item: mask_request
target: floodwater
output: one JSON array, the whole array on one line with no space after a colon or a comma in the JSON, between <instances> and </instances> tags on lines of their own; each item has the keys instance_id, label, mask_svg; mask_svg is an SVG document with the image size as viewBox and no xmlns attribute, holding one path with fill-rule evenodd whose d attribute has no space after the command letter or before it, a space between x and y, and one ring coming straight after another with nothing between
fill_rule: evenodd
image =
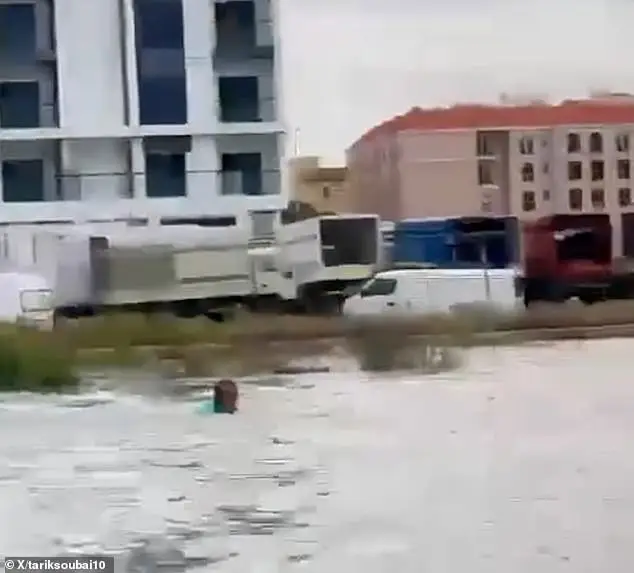
<instances>
[{"instance_id":1,"label":"floodwater","mask_svg":"<svg viewBox=\"0 0 634 573\"><path fill-rule=\"evenodd\" d=\"M247 573L289 572L438 573L631 572L634 561L634 376L631 369L634 341L616 340L471 350L461 371L422 378L410 375L368 376L353 372L272 379L262 384L242 383L241 413L234 416L200 416L192 400L100 390L81 397L47 398L11 397L0 403L0 554L114 553L121 571L215 571Z\"/></svg>"}]
</instances>

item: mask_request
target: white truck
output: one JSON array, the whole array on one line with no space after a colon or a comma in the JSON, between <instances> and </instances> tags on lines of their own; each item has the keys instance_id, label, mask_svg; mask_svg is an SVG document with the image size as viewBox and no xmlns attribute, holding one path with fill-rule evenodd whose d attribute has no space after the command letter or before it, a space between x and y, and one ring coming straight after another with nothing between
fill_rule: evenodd
<instances>
[{"instance_id":1,"label":"white truck","mask_svg":"<svg viewBox=\"0 0 634 573\"><path fill-rule=\"evenodd\" d=\"M242 226L222 227L174 226L128 227L92 225L75 225L64 229L46 230L23 227L0 231L0 262L39 273L52 285L54 301L59 314L69 316L92 314L109 309L152 311L169 311L185 317L204 315L216 319L229 309L242 305L254 311L267 310L295 312L330 312L340 309L345 290L366 280L376 269L380 260L380 230L377 216L325 216L278 226L270 241L253 241L253 231Z\"/></svg>"},{"instance_id":2,"label":"white truck","mask_svg":"<svg viewBox=\"0 0 634 573\"><path fill-rule=\"evenodd\" d=\"M347 291L361 284L376 271L381 261L381 238L379 217L372 215L334 215L316 217L280 226L277 235L278 254L277 266L280 277L277 290L281 298L291 309L315 313L338 311Z\"/></svg>"}]
</instances>

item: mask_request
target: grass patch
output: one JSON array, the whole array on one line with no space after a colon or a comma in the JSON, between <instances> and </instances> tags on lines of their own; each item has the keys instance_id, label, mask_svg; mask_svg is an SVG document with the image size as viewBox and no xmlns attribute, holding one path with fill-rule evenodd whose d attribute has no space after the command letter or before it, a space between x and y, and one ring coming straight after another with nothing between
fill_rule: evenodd
<instances>
[{"instance_id":1,"label":"grass patch","mask_svg":"<svg viewBox=\"0 0 634 573\"><path fill-rule=\"evenodd\" d=\"M67 391L76 389L79 381L74 372L75 362L75 352L53 333L41 332L11 325L1 325L0 330L0 391L28 391L46 393Z\"/></svg>"},{"instance_id":2,"label":"grass patch","mask_svg":"<svg viewBox=\"0 0 634 573\"><path fill-rule=\"evenodd\" d=\"M460 349L479 344L494 344L507 339L516 343L526 339L586 338L592 327L634 325L634 301L616 301L589 306L574 304L538 306L522 313L497 315L484 311L466 311L397 321L384 318L352 322L339 317L241 316L229 323L218 324L204 318L187 320L166 316L150 316L127 314L63 321L54 333L38 332L13 325L0 325L0 391L25 390L47 392L76 388L77 380L73 371L78 366L145 367L167 376L235 376L272 371L298 359L325 353L335 339L357 360L361 368L374 371L409 369L430 372L455 368L460 362Z\"/></svg>"},{"instance_id":3,"label":"grass patch","mask_svg":"<svg viewBox=\"0 0 634 573\"><path fill-rule=\"evenodd\" d=\"M424 336L413 336L409 325L401 323L391 322L358 324L351 328L347 334L347 342L350 353L354 356L362 370L376 372L383 372L395 370L413 370L426 373L434 373L454 369L460 365L460 346L463 346L462 338L445 333L441 336L428 335Z\"/></svg>"}]
</instances>

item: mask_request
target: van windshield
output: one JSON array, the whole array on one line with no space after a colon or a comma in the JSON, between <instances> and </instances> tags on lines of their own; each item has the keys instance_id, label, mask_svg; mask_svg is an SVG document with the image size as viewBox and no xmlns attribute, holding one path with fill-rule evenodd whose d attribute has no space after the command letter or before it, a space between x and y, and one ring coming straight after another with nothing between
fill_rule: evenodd
<instances>
[{"instance_id":1,"label":"van windshield","mask_svg":"<svg viewBox=\"0 0 634 573\"><path fill-rule=\"evenodd\" d=\"M20 303L23 312L35 312L48 311L53 309L53 302L52 291L48 289L35 289L31 290L25 290L20 293Z\"/></svg>"}]
</instances>

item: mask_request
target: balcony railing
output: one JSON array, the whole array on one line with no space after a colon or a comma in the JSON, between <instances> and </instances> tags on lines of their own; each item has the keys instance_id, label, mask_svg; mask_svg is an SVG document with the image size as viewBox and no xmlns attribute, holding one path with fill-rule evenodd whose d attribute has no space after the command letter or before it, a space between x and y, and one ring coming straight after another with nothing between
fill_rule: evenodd
<instances>
[{"instance_id":1,"label":"balcony railing","mask_svg":"<svg viewBox=\"0 0 634 573\"><path fill-rule=\"evenodd\" d=\"M281 193L281 179L279 170L265 170L260 172L254 171L220 171L219 176L220 181L219 186L220 194L224 196L250 196L277 195Z\"/></svg>"},{"instance_id":2,"label":"balcony railing","mask_svg":"<svg viewBox=\"0 0 634 573\"><path fill-rule=\"evenodd\" d=\"M258 34L255 29L251 30L232 30L218 30L216 40L213 56L215 61L222 60L229 61L249 59L273 59L275 50L272 39L272 34L270 42L262 40L263 36L268 38L268 34Z\"/></svg>"},{"instance_id":3,"label":"balcony railing","mask_svg":"<svg viewBox=\"0 0 634 573\"><path fill-rule=\"evenodd\" d=\"M218 102L219 120L224 123L272 122L277 120L276 113L276 105L275 98L261 98L257 100L249 102Z\"/></svg>"}]
</instances>

